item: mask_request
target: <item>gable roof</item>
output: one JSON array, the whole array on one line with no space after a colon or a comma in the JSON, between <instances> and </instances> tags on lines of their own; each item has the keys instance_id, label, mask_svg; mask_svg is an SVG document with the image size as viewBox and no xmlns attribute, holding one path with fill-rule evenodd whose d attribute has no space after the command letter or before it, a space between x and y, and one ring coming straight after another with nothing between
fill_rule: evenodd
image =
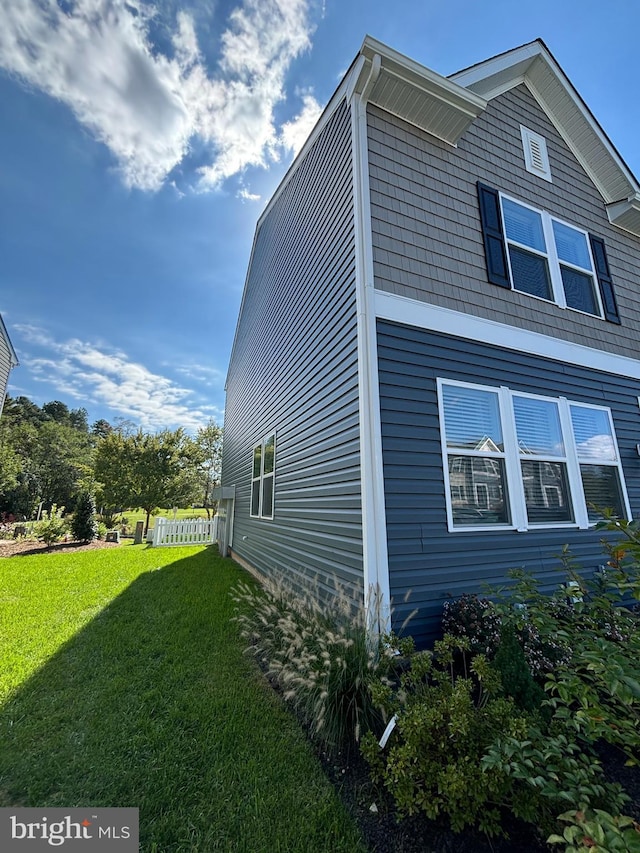
<instances>
[{"instance_id":1,"label":"gable roof","mask_svg":"<svg viewBox=\"0 0 640 853\"><path fill-rule=\"evenodd\" d=\"M4 337L9 351L11 366L12 368L18 366L19 362L14 348L9 337L7 330L1 315L0 316L0 336Z\"/></svg>"},{"instance_id":2,"label":"gable roof","mask_svg":"<svg viewBox=\"0 0 640 853\"><path fill-rule=\"evenodd\" d=\"M356 63L350 71L356 77L353 88L371 102L453 145L492 99L521 84L526 85L599 191L606 205L609 218L613 224L640 236L640 184L543 42L539 39L472 66L445 78L366 35Z\"/></svg>"}]
</instances>

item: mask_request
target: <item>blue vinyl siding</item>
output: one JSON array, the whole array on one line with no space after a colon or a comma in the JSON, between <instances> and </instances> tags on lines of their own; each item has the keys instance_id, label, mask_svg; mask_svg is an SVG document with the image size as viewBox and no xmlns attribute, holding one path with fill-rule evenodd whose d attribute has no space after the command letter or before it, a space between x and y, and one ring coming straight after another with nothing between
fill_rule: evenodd
<instances>
[{"instance_id":1,"label":"blue vinyl siding","mask_svg":"<svg viewBox=\"0 0 640 853\"><path fill-rule=\"evenodd\" d=\"M362 589L362 529L361 518L353 186L351 155L351 114L342 101L305 156L278 191L257 229L228 377L223 458L223 485L237 487L232 551L261 573L318 580L322 587L333 576ZM273 430L276 434L274 520L265 520L249 517L252 447Z\"/></svg>"},{"instance_id":2,"label":"blue vinyl siding","mask_svg":"<svg viewBox=\"0 0 640 853\"><path fill-rule=\"evenodd\" d=\"M503 585L509 569L522 567L535 574L548 589L562 580L557 556L568 543L579 564L589 570L607 561L600 545L601 532L593 530L548 529L525 532L500 531L447 532L444 478L436 388L436 377L494 386L504 385L517 391L566 397L575 401L611 407L633 516L640 511L640 464L635 447L640 437L639 381L597 371L561 363L546 359L380 320L378 324L378 349L385 492L391 594L395 604L394 622L397 626L414 607L420 610L407 629L422 643L436 634L443 600L467 592L481 592L484 584Z\"/></svg>"}]
</instances>

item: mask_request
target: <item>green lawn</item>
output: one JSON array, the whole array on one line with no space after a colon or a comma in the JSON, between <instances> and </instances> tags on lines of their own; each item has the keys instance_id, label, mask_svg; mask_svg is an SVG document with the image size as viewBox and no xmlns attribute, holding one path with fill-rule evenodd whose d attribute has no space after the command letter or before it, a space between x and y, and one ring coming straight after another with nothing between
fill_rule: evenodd
<instances>
[{"instance_id":1,"label":"green lawn","mask_svg":"<svg viewBox=\"0 0 640 853\"><path fill-rule=\"evenodd\" d=\"M235 564L202 547L156 549L125 544L117 549L35 555L0 559L0 771L0 806L139 806L142 852L217 851L282 852L363 851L361 840L295 722L248 659L231 618L234 606L228 591L243 573Z\"/></svg>"}]
</instances>

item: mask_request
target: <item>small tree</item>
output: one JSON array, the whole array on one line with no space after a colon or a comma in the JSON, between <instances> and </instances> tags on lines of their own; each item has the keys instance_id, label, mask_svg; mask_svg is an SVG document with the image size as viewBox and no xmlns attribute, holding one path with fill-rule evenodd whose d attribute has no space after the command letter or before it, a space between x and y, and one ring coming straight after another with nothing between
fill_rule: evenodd
<instances>
[{"instance_id":1,"label":"small tree","mask_svg":"<svg viewBox=\"0 0 640 853\"><path fill-rule=\"evenodd\" d=\"M98 537L98 527L95 514L96 512L95 500L93 496L90 492L85 490L81 492L78 498L72 523L72 532L74 539L87 543Z\"/></svg>"},{"instance_id":2,"label":"small tree","mask_svg":"<svg viewBox=\"0 0 640 853\"><path fill-rule=\"evenodd\" d=\"M47 547L60 540L65 534L67 530L67 521L63 519L64 507L59 508L53 503L50 513L43 510L42 519L34 525L34 531L37 539L46 543Z\"/></svg>"}]
</instances>

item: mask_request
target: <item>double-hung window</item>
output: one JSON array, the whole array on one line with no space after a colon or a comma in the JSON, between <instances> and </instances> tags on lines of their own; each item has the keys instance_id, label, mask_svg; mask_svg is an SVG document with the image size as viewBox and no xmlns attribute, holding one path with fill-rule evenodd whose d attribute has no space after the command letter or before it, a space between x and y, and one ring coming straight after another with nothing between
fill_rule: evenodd
<instances>
[{"instance_id":1,"label":"double-hung window","mask_svg":"<svg viewBox=\"0 0 640 853\"><path fill-rule=\"evenodd\" d=\"M618 517L631 517L610 410L606 408L569 401L563 397L555 398L516 392L504 387L488 387L448 380L438 380L442 444L447 492L447 511L450 530L503 527L509 529L526 530L538 527L567 526L586 528L600 519L604 509L612 509Z\"/></svg>"},{"instance_id":2,"label":"double-hung window","mask_svg":"<svg viewBox=\"0 0 640 853\"><path fill-rule=\"evenodd\" d=\"M274 432L253 447L251 494L250 515L254 517L264 518L273 519L274 495L275 459L275 435Z\"/></svg>"},{"instance_id":3,"label":"double-hung window","mask_svg":"<svg viewBox=\"0 0 640 853\"><path fill-rule=\"evenodd\" d=\"M513 288L537 297L555 302L560 305L600 317L602 312L587 233L552 217L548 214L501 195L501 202Z\"/></svg>"},{"instance_id":4,"label":"double-hung window","mask_svg":"<svg viewBox=\"0 0 640 853\"><path fill-rule=\"evenodd\" d=\"M488 279L491 283L555 303L559 306L606 319L620 325L620 320L605 245L602 239L558 218L478 182L477 186Z\"/></svg>"}]
</instances>

